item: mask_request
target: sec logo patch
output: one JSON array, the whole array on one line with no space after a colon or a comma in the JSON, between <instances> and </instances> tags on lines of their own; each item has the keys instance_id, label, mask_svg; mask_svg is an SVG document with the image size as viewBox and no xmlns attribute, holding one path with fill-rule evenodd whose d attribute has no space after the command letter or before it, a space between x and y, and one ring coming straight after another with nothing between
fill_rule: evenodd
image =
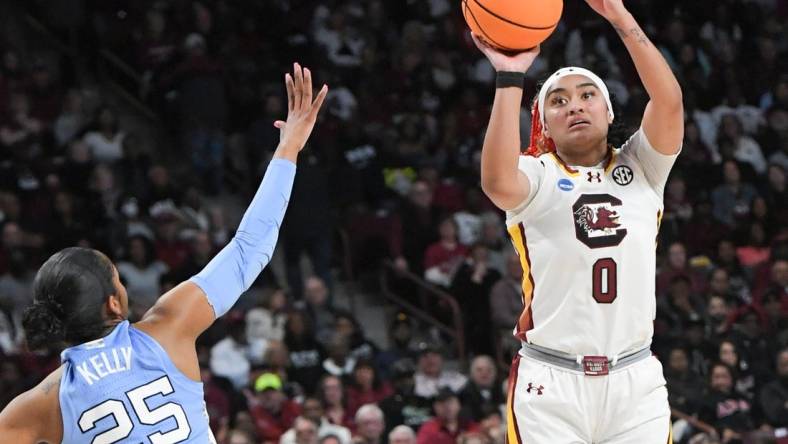
<instances>
[{"instance_id":1,"label":"sec logo patch","mask_svg":"<svg viewBox=\"0 0 788 444\"><path fill-rule=\"evenodd\" d=\"M634 174L631 168L625 165L620 165L615 168L612 173L612 176L616 184L623 186L627 185L633 181Z\"/></svg>"}]
</instances>

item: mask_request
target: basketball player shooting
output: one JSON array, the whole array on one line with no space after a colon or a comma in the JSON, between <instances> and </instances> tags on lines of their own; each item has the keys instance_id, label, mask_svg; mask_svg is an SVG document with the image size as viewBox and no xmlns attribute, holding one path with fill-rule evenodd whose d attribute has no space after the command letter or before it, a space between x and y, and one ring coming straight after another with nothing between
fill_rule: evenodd
<instances>
[{"instance_id":1,"label":"basketball player shooting","mask_svg":"<svg viewBox=\"0 0 788 444\"><path fill-rule=\"evenodd\" d=\"M69 346L61 355L63 364L36 387L14 399L0 414L0 436L3 443L109 444L123 442L164 444L183 443L216 443L209 427L195 345L196 338L219 317L226 313L257 277L273 253L294 180L297 158L313 129L317 115L327 93L327 86L323 86L314 100L310 70L294 64L294 73L284 76L289 100L287 120L273 123L280 131L280 141L260 187L248 208L234 237L200 273L163 295L138 323L128 323L128 298L115 266L104 254L92 249L68 248L55 254L42 265L34 280L34 304L25 314L24 327L31 349L59 342Z\"/></svg>"},{"instance_id":2,"label":"basketball player shooting","mask_svg":"<svg viewBox=\"0 0 788 444\"><path fill-rule=\"evenodd\" d=\"M538 54L538 48L512 56L502 53L475 36L474 41L498 72L495 98L483 147L481 179L484 192L507 214L507 226L524 270L522 287L524 308L514 332L523 344L511 367L508 405L508 443L671 443L670 414L662 367L650 351L655 313L655 241L663 208L663 190L671 168L679 152L683 136L683 110L681 89L671 69L620 0L586 0L590 7L612 24L626 47L650 99L644 111L639 129L618 149L607 143L608 128L615 118L605 83L590 71L576 67L563 67L550 76L538 92L532 110L531 144L526 155L520 156L519 116L523 90L523 75Z\"/></svg>"}]
</instances>

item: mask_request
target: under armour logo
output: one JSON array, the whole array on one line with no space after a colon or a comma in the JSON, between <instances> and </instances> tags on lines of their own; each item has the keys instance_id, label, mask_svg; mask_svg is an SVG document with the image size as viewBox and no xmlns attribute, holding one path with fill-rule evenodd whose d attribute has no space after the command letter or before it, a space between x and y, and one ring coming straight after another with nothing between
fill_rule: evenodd
<instances>
[{"instance_id":1,"label":"under armour logo","mask_svg":"<svg viewBox=\"0 0 788 444\"><path fill-rule=\"evenodd\" d=\"M530 381L528 384L527 393L531 393L532 390L535 390L537 395L541 395L543 394L542 390L545 388L541 385L540 385L537 387L534 386L532 382L531 384Z\"/></svg>"},{"instance_id":2,"label":"under armour logo","mask_svg":"<svg viewBox=\"0 0 788 444\"><path fill-rule=\"evenodd\" d=\"M601 173L599 172L594 172L588 171L587 174L587 178L588 182L595 183L593 182L600 183L601 181Z\"/></svg>"}]
</instances>

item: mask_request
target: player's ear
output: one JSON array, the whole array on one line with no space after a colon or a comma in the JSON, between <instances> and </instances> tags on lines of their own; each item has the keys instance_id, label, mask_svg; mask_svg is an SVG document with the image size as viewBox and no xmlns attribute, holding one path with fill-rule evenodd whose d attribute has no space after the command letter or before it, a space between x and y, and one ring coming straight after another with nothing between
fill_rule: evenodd
<instances>
[{"instance_id":1,"label":"player's ear","mask_svg":"<svg viewBox=\"0 0 788 444\"><path fill-rule=\"evenodd\" d=\"M122 302L120 296L115 294L109 296L105 305L108 317L111 319L120 318L124 318L124 310Z\"/></svg>"}]
</instances>

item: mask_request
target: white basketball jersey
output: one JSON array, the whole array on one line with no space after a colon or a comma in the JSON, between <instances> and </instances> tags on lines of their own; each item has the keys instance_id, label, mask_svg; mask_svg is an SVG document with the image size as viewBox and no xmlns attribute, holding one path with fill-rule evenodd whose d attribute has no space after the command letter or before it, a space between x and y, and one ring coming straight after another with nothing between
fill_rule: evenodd
<instances>
[{"instance_id":1,"label":"white basketball jersey","mask_svg":"<svg viewBox=\"0 0 788 444\"><path fill-rule=\"evenodd\" d=\"M604 163L596 167L568 166L554 153L520 157L519 168L529 179L532 190L523 204L507 213L507 227L523 267L523 310L514 334L523 341L572 354L614 356L650 345L656 309L655 294L655 244L663 207L663 191L668 175L677 155L666 156L654 150L640 128L620 149L612 149Z\"/></svg>"}]
</instances>

